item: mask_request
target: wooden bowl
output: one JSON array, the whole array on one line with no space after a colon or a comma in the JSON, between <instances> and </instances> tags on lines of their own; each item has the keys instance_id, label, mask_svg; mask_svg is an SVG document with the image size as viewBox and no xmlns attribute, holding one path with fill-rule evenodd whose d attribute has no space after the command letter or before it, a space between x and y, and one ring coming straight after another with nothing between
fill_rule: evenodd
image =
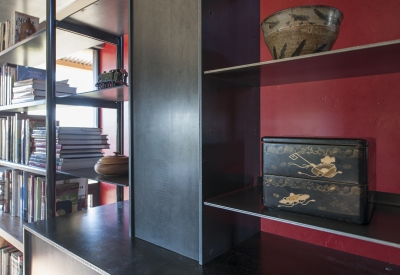
<instances>
[{"instance_id":1,"label":"wooden bowl","mask_svg":"<svg viewBox=\"0 0 400 275\"><path fill-rule=\"evenodd\" d=\"M118 152L113 152L115 156L106 156L98 160L99 161L95 164L94 169L98 174L105 175L124 175L128 174L129 170L129 157L121 155L120 156Z\"/></svg>"},{"instance_id":2,"label":"wooden bowl","mask_svg":"<svg viewBox=\"0 0 400 275\"><path fill-rule=\"evenodd\" d=\"M321 5L308 5L295 7L279 11L267 17L262 21L261 26L263 33L265 42L271 54L274 59L279 59L327 51L331 50L338 36L341 23L343 19L343 15L341 11L333 7Z\"/></svg>"}]
</instances>

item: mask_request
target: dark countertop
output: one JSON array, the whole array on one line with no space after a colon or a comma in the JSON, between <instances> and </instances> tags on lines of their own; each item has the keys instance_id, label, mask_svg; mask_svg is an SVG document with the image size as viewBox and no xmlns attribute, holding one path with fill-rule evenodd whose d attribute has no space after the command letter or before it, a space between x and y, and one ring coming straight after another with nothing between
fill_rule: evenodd
<instances>
[{"instance_id":1,"label":"dark countertop","mask_svg":"<svg viewBox=\"0 0 400 275\"><path fill-rule=\"evenodd\" d=\"M82 259L86 263L95 265L106 273L118 275L135 274L233 274L273 274L322 274L326 275L333 274L400 274L400 266L393 265L330 249L266 233L259 233L212 261L202 266L196 261L136 238L129 238L129 202L125 201L98 207L63 216L25 225L27 230L59 248L73 257Z\"/></svg>"}]
</instances>

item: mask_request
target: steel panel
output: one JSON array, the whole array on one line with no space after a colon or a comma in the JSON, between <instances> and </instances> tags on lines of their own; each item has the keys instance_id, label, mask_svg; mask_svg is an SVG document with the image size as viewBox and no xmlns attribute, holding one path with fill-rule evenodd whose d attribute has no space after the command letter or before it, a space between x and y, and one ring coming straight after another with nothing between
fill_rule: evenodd
<instances>
[{"instance_id":1,"label":"steel panel","mask_svg":"<svg viewBox=\"0 0 400 275\"><path fill-rule=\"evenodd\" d=\"M199 233L200 135L200 113L199 80L200 70L199 49L200 45L199 0L155 1L139 0L134 2L133 27L133 77L134 119L133 123L134 139L134 180L135 236L193 259L199 259Z\"/></svg>"}]
</instances>

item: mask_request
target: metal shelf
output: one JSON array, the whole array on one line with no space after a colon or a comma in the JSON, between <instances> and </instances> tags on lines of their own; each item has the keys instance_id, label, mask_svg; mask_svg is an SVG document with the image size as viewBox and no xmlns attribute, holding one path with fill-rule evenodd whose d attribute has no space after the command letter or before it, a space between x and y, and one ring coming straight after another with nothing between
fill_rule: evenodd
<instances>
[{"instance_id":1,"label":"metal shelf","mask_svg":"<svg viewBox=\"0 0 400 275\"><path fill-rule=\"evenodd\" d=\"M120 186L129 186L129 179L128 175L124 176L106 176L97 174L94 170L94 168L87 168L85 169L78 169L62 171L57 171L57 174L60 174L75 177L85 178L94 180L108 183Z\"/></svg>"},{"instance_id":2,"label":"metal shelf","mask_svg":"<svg viewBox=\"0 0 400 275\"><path fill-rule=\"evenodd\" d=\"M26 39L1 52L0 53L0 64L9 63L33 67L46 63L46 29L42 29L37 32ZM102 43L102 42L88 37L82 36L72 32L56 29L56 43L57 47L56 58L58 59L81 50L93 47Z\"/></svg>"},{"instance_id":3,"label":"metal shelf","mask_svg":"<svg viewBox=\"0 0 400 275\"><path fill-rule=\"evenodd\" d=\"M129 90L128 86L120 86L118 87L114 87L101 90L96 90L92 91L69 96L62 97L58 97L56 100L57 105L62 105L69 106L73 105L78 106L86 106L117 109L118 107L116 103L121 102L127 101L129 97ZM0 106L0 112L22 112L38 110L46 110L46 100L35 100L37 101L32 101L10 105Z\"/></svg>"},{"instance_id":4,"label":"metal shelf","mask_svg":"<svg viewBox=\"0 0 400 275\"><path fill-rule=\"evenodd\" d=\"M79 25L83 25L87 26L119 36L123 35L128 33L129 22L128 13L128 0L121 0L117 1L113 0L99 0L66 18L65 21L73 23Z\"/></svg>"},{"instance_id":5,"label":"metal shelf","mask_svg":"<svg viewBox=\"0 0 400 275\"><path fill-rule=\"evenodd\" d=\"M24 251L23 240L23 224L24 224L19 217L14 217L9 213L5 213L2 211L0 211L0 236L3 237L3 238L22 252Z\"/></svg>"},{"instance_id":6,"label":"metal shelf","mask_svg":"<svg viewBox=\"0 0 400 275\"><path fill-rule=\"evenodd\" d=\"M400 73L400 39L386 42L360 46L337 50L315 54L251 64L226 68L205 71L204 74L220 78L231 83L255 87L269 86L335 79L394 73Z\"/></svg>"},{"instance_id":7,"label":"metal shelf","mask_svg":"<svg viewBox=\"0 0 400 275\"><path fill-rule=\"evenodd\" d=\"M223 196L208 200L204 203L205 205L227 210L250 215L272 220L327 232L362 240L381 244L394 247L400 248L400 236L398 233L400 230L400 207L380 204L377 204L371 220L368 225L360 225L354 224L316 217L267 208L262 205L262 186L255 187L242 190Z\"/></svg>"}]
</instances>

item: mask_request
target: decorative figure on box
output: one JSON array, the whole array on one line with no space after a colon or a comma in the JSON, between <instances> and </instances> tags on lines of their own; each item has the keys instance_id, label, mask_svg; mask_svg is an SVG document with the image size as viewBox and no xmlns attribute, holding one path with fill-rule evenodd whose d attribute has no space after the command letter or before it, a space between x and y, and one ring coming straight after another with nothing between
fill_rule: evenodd
<instances>
[{"instance_id":1,"label":"decorative figure on box","mask_svg":"<svg viewBox=\"0 0 400 275\"><path fill-rule=\"evenodd\" d=\"M336 165L332 163L336 161L335 157L331 157L327 155L323 158L321 159L321 163L317 165L308 161L300 155L297 152L293 154L288 157L293 160L297 160L299 157L308 163L308 165L306 164L300 165L290 162L289 165L293 165L298 166L298 167L308 169L306 168L312 167L311 171L313 175L307 174L308 173L299 172L297 173L307 175L311 177L324 177L331 178L335 176L337 174L342 174L342 172L341 171L337 171Z\"/></svg>"},{"instance_id":2,"label":"decorative figure on box","mask_svg":"<svg viewBox=\"0 0 400 275\"><path fill-rule=\"evenodd\" d=\"M310 197L310 195L306 194L299 194L289 193L291 194L287 197L284 197L283 199L278 202L285 205L278 205L278 207L292 207L298 204L305 205L306 205L311 202L315 202L315 200L311 200L307 201Z\"/></svg>"},{"instance_id":3,"label":"decorative figure on box","mask_svg":"<svg viewBox=\"0 0 400 275\"><path fill-rule=\"evenodd\" d=\"M104 71L103 73L99 75L98 80L98 81L95 85L98 89L102 89L117 86L127 85L126 81L127 79L128 74L125 69L114 69L116 70L111 70L108 72Z\"/></svg>"},{"instance_id":4,"label":"decorative figure on box","mask_svg":"<svg viewBox=\"0 0 400 275\"><path fill-rule=\"evenodd\" d=\"M20 41L26 38L36 32L36 29L34 25L31 21L30 18L27 18L25 22L21 24L20 31Z\"/></svg>"}]
</instances>

